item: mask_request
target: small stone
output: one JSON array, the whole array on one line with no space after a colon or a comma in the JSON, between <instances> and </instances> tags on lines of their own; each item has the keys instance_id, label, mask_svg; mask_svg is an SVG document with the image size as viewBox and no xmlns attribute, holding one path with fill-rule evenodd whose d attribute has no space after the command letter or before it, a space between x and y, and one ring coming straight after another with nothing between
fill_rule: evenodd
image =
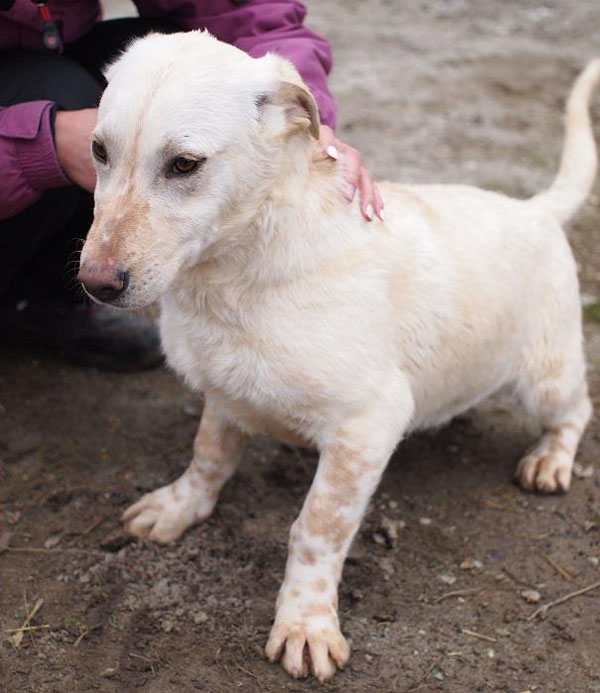
<instances>
[{"instance_id":1,"label":"small stone","mask_svg":"<svg viewBox=\"0 0 600 693\"><path fill-rule=\"evenodd\" d=\"M423 518L419 518L419 523L423 526L430 526L432 523L432 519L427 517L421 517Z\"/></svg>"},{"instance_id":2,"label":"small stone","mask_svg":"<svg viewBox=\"0 0 600 693\"><path fill-rule=\"evenodd\" d=\"M198 410L194 405L187 403L182 408L183 412L187 415L191 417L196 418L200 416L200 412Z\"/></svg>"},{"instance_id":3,"label":"small stone","mask_svg":"<svg viewBox=\"0 0 600 693\"><path fill-rule=\"evenodd\" d=\"M388 505L391 510L396 509L398 506L398 502L394 500L390 500Z\"/></svg>"},{"instance_id":4,"label":"small stone","mask_svg":"<svg viewBox=\"0 0 600 693\"><path fill-rule=\"evenodd\" d=\"M492 659L493 658L495 657L495 652L492 648L488 648L487 651L487 656Z\"/></svg>"},{"instance_id":5,"label":"small stone","mask_svg":"<svg viewBox=\"0 0 600 693\"><path fill-rule=\"evenodd\" d=\"M208 620L208 616L205 612L199 611L200 612L196 612L193 616L193 620L196 625L198 625L204 623Z\"/></svg>"},{"instance_id":6,"label":"small stone","mask_svg":"<svg viewBox=\"0 0 600 693\"><path fill-rule=\"evenodd\" d=\"M465 570L473 570L482 568L482 562L475 559L468 558L463 560L460 565L460 569Z\"/></svg>"},{"instance_id":7,"label":"small stone","mask_svg":"<svg viewBox=\"0 0 600 693\"><path fill-rule=\"evenodd\" d=\"M534 604L539 602L541 598L541 594L536 590L525 590L520 593L523 598L529 603Z\"/></svg>"},{"instance_id":8,"label":"small stone","mask_svg":"<svg viewBox=\"0 0 600 693\"><path fill-rule=\"evenodd\" d=\"M592 477L594 473L594 469L592 465L587 465L589 466L584 467L579 463L575 462L573 465L573 474L576 478L583 479L587 479Z\"/></svg>"},{"instance_id":9,"label":"small stone","mask_svg":"<svg viewBox=\"0 0 600 693\"><path fill-rule=\"evenodd\" d=\"M364 594L361 590L357 589L353 589L350 595L352 600L355 601L359 601L363 599L364 598Z\"/></svg>"},{"instance_id":10,"label":"small stone","mask_svg":"<svg viewBox=\"0 0 600 693\"><path fill-rule=\"evenodd\" d=\"M439 670L434 670L433 673L433 675L436 680L443 681L444 679L444 674Z\"/></svg>"},{"instance_id":11,"label":"small stone","mask_svg":"<svg viewBox=\"0 0 600 693\"><path fill-rule=\"evenodd\" d=\"M396 546L399 535L399 530L403 528L403 523L389 518L383 515L381 522L381 530L386 542L390 548L394 548Z\"/></svg>"},{"instance_id":12,"label":"small stone","mask_svg":"<svg viewBox=\"0 0 600 693\"><path fill-rule=\"evenodd\" d=\"M589 558L588 556L588 560L592 565L596 566L600 565L600 560L598 557L594 556L590 556Z\"/></svg>"},{"instance_id":13,"label":"small stone","mask_svg":"<svg viewBox=\"0 0 600 693\"><path fill-rule=\"evenodd\" d=\"M584 528L585 532L588 532L592 530L597 529L600 527L599 523L595 521L589 521L589 520L584 522Z\"/></svg>"},{"instance_id":14,"label":"small stone","mask_svg":"<svg viewBox=\"0 0 600 693\"><path fill-rule=\"evenodd\" d=\"M162 621L161 625L163 632L168 633L172 632L174 628L174 623L170 620L166 619Z\"/></svg>"},{"instance_id":15,"label":"small stone","mask_svg":"<svg viewBox=\"0 0 600 693\"><path fill-rule=\"evenodd\" d=\"M438 576L441 582L448 585L453 585L457 580L458 579L454 576L446 574L442 574Z\"/></svg>"},{"instance_id":16,"label":"small stone","mask_svg":"<svg viewBox=\"0 0 600 693\"><path fill-rule=\"evenodd\" d=\"M110 667L108 668L107 668L101 672L101 676L105 678L111 678L117 674L117 669L115 668Z\"/></svg>"},{"instance_id":17,"label":"small stone","mask_svg":"<svg viewBox=\"0 0 600 693\"><path fill-rule=\"evenodd\" d=\"M377 544L381 545L382 547L385 543L385 538L382 533L381 535L379 532L373 532L373 541Z\"/></svg>"},{"instance_id":18,"label":"small stone","mask_svg":"<svg viewBox=\"0 0 600 693\"><path fill-rule=\"evenodd\" d=\"M61 535L51 535L44 543L44 548L49 549L53 548L58 545L61 539Z\"/></svg>"}]
</instances>

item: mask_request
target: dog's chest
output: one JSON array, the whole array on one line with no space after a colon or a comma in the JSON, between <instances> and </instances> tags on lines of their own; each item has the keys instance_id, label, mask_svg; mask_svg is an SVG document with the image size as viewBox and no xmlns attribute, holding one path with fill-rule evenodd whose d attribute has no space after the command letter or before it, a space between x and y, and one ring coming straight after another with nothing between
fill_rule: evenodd
<instances>
[{"instance_id":1,"label":"dog's chest","mask_svg":"<svg viewBox=\"0 0 600 693\"><path fill-rule=\"evenodd\" d=\"M240 424L250 431L271 433L280 438L290 437L290 432L301 429L300 423L310 417L315 407L308 376L309 369L295 351L283 346L274 334L248 325L228 324L201 313L192 315L165 305L161 315L161 335L168 362L195 390L210 391L220 397L224 406L228 406Z\"/></svg>"}]
</instances>

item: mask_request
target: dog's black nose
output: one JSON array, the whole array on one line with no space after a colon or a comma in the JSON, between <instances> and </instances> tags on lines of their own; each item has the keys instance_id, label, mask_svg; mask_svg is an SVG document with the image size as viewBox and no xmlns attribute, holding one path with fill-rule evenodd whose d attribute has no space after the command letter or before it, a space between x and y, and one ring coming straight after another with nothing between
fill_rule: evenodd
<instances>
[{"instance_id":1,"label":"dog's black nose","mask_svg":"<svg viewBox=\"0 0 600 693\"><path fill-rule=\"evenodd\" d=\"M88 294L97 300L103 303L111 303L124 293L128 286L129 280L129 272L125 270L120 270L108 265L100 265L86 264L81 266L78 275L78 279L82 284Z\"/></svg>"}]
</instances>

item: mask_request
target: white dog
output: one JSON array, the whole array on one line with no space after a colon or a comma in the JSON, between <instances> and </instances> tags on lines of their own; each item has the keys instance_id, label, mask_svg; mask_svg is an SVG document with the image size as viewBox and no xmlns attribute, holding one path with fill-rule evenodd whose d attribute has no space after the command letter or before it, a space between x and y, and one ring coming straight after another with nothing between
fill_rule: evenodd
<instances>
[{"instance_id":1,"label":"white dog","mask_svg":"<svg viewBox=\"0 0 600 693\"><path fill-rule=\"evenodd\" d=\"M320 127L315 103L291 65L274 54L256 59L201 32L150 36L135 43L108 71L109 84L102 99L92 146L98 175L95 218L82 254L80 279L92 297L128 309L160 301L162 339L169 364L206 398L190 468L175 482L143 497L122 516L130 534L168 543L211 514L222 486L234 474L249 436L265 432L290 443L316 446L321 454L315 478L290 535L287 567L266 652L293 676L313 675L326 680L347 662L350 653L337 617L337 587L350 543L395 446L411 431L441 424L504 387L510 387L545 428L540 444L521 461L516 474L525 490L567 491L577 446L592 412L586 384L576 266L561 226L585 199L595 176L596 156L588 114L589 95L600 73L600 60L591 63L576 83L568 106L567 137L560 173L549 190L525 202L466 186L380 184L388 219L384 225L368 224L344 198L341 166L321 153L315 142Z\"/></svg>"}]
</instances>

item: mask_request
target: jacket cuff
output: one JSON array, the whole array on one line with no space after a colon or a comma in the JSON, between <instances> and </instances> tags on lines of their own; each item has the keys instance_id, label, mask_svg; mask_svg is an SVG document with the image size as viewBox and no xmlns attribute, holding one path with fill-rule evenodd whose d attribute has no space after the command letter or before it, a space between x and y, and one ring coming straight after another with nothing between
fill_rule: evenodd
<instances>
[{"instance_id":1,"label":"jacket cuff","mask_svg":"<svg viewBox=\"0 0 600 693\"><path fill-rule=\"evenodd\" d=\"M55 148L51 122L55 105L51 102L35 102L35 111L31 115L37 118L37 128L35 122L30 123L34 127L33 137L17 136L19 140L17 151L19 163L24 177L32 189L42 192L49 188L68 186L72 184L67 177L59 164ZM30 110L34 104L28 103Z\"/></svg>"}]
</instances>

